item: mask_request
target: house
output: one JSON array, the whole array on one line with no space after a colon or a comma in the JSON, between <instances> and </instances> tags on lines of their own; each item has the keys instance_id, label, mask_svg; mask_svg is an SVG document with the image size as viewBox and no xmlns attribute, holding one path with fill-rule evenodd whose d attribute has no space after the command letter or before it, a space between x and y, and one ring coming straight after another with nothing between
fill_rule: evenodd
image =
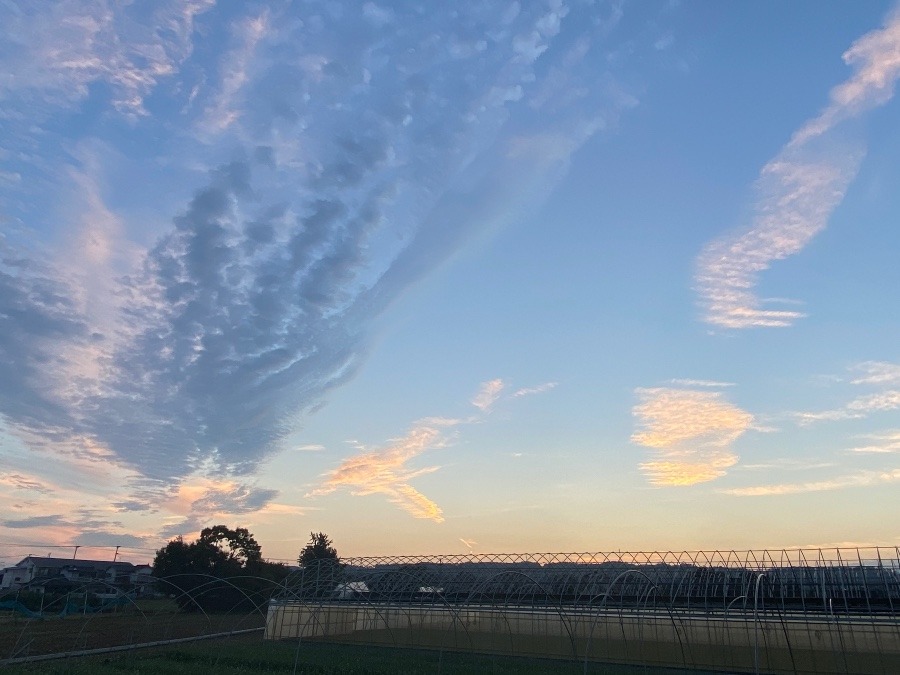
<instances>
[{"instance_id":1,"label":"house","mask_svg":"<svg viewBox=\"0 0 900 675\"><path fill-rule=\"evenodd\" d=\"M3 569L0 573L0 589L18 588L23 584L28 582L30 578L28 569L17 565Z\"/></svg>"},{"instance_id":2,"label":"house","mask_svg":"<svg viewBox=\"0 0 900 675\"><path fill-rule=\"evenodd\" d=\"M0 578L0 590L7 589L59 587L77 587L90 586L100 591L114 592L133 590L144 591L152 582L152 568L148 565L140 565L136 566L129 562L85 560L32 556L28 556L14 566L4 569Z\"/></svg>"}]
</instances>

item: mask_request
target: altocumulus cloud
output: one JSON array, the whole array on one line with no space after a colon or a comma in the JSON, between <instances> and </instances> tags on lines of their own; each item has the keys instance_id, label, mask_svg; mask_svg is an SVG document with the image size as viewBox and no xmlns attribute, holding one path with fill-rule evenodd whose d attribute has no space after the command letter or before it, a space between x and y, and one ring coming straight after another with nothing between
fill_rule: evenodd
<instances>
[{"instance_id":1,"label":"altocumulus cloud","mask_svg":"<svg viewBox=\"0 0 900 675\"><path fill-rule=\"evenodd\" d=\"M192 475L247 477L275 449L301 416L322 403L328 391L352 378L367 352L369 325L397 296L458 250L477 229L496 227L534 206L566 171L571 154L635 102L607 80L598 88L585 63L600 60L611 30L587 4L556 1L506 6L469 1L443 7L307 2L300 17L286 6L229 18L208 2L159 4L150 17L135 16L138 7L60 2L51 19L19 11L14 27L38 33L27 49L10 54L19 77L1 103L15 120L36 105L44 118L78 109L95 83L107 84L94 103L131 119L130 133L161 132L172 120L154 119L154 110L181 109L180 131L162 164L211 167L186 203L144 204L160 223L154 242L139 249L126 274L97 273L112 280L102 296L116 298L116 313L98 322L80 279L61 271L64 254L29 247L42 213L19 213L20 236L0 239L0 416L27 443L116 463L130 475L132 495L117 502L125 510L145 509ZM411 449L439 444L439 429L425 424L390 450L368 458L388 482L358 485L356 489L381 491L415 514L439 519L435 506L409 487L410 474L401 468ZM211 489L193 499L182 526L212 512L242 512L263 507L275 494L240 478L229 489ZM16 171L25 176L61 156L54 138L22 127L24 144ZM218 30L227 47L217 56L197 43ZM91 191L91 212L112 216L99 189ZM564 70L568 96L546 96ZM63 39L45 26L68 26L78 40ZM331 479L354 485L351 467ZM121 212L123 238L136 228ZM70 57L50 48L58 42L71 45ZM147 21L166 30L141 32Z\"/></svg>"},{"instance_id":2,"label":"altocumulus cloud","mask_svg":"<svg viewBox=\"0 0 900 675\"><path fill-rule=\"evenodd\" d=\"M660 388L636 390L639 401L632 411L640 426L631 437L632 442L652 449L655 455L653 459L640 465L652 485L691 485L719 478L738 462L738 457L731 449L731 445L753 425L753 415L728 402L720 392L686 389Z\"/></svg>"},{"instance_id":3,"label":"altocumulus cloud","mask_svg":"<svg viewBox=\"0 0 900 675\"><path fill-rule=\"evenodd\" d=\"M800 311L765 307L754 291L758 276L774 262L798 253L823 229L857 174L863 155L862 147L836 141L834 130L842 122L888 102L894 94L894 85L900 74L900 10L895 10L886 20L884 27L860 37L842 57L854 70L854 75L831 91L829 104L820 114L803 125L778 155L762 168L756 187L758 196L751 224L738 234L723 237L708 244L697 259L696 284L705 321L723 328L787 327L805 315Z\"/></svg>"}]
</instances>

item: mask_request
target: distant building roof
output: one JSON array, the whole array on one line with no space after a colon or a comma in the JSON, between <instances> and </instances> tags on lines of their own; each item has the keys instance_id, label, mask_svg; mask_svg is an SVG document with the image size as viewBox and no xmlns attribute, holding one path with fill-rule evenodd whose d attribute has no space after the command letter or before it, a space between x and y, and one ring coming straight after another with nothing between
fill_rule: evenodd
<instances>
[{"instance_id":1,"label":"distant building roof","mask_svg":"<svg viewBox=\"0 0 900 675\"><path fill-rule=\"evenodd\" d=\"M107 569L113 567L120 569L131 569L135 567L132 563L123 561L106 561L82 559L75 559L34 556L27 556L18 563L15 567L25 567L31 565L41 568L60 569L73 567L78 568Z\"/></svg>"}]
</instances>

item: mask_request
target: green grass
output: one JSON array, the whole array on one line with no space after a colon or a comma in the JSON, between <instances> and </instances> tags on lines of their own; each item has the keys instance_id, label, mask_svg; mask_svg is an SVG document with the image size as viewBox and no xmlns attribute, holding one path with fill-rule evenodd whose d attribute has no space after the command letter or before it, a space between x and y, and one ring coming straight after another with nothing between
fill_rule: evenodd
<instances>
[{"instance_id":1,"label":"green grass","mask_svg":"<svg viewBox=\"0 0 900 675\"><path fill-rule=\"evenodd\" d=\"M264 642L258 638L240 640L208 641L173 647L96 657L44 662L5 668L3 673L30 673L86 675L199 675L203 673L215 673L221 675L295 673L306 675L465 675L572 675L584 673L584 664L579 662L524 658L453 652L315 643L294 644L283 642ZM591 663L587 672L596 675L679 675L686 671L619 666Z\"/></svg>"}]
</instances>

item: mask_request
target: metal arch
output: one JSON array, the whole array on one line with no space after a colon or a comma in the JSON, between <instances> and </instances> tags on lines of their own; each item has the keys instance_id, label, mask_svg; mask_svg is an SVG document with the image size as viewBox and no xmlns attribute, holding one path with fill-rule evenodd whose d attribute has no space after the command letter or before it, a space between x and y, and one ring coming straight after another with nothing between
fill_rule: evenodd
<instances>
[{"instance_id":1,"label":"metal arch","mask_svg":"<svg viewBox=\"0 0 900 675\"><path fill-rule=\"evenodd\" d=\"M609 598L609 592L615 585L620 580L631 574L635 574L644 578L651 588L655 588L658 592L659 587L649 576L639 569L632 568L622 572L612 580L610 584L593 622L592 622L585 650L584 671L587 674L590 652L590 647L595 627L601 616L607 599ZM676 620L669 607L667 605L666 609L678 639L680 649L682 656L682 663L686 668L686 659L683 643ZM621 620L621 610L620 613L620 627L624 631Z\"/></svg>"},{"instance_id":2,"label":"metal arch","mask_svg":"<svg viewBox=\"0 0 900 675\"><path fill-rule=\"evenodd\" d=\"M567 637L573 652L581 650L576 628L579 619L608 606L617 594L623 601L620 614L630 605L638 615L666 612L676 629L683 662L690 646L678 617L679 610L730 620L737 606L755 626L751 641L761 666L760 622L777 621L781 625L783 657L794 663L798 637L805 626L811 632L817 619L841 620L844 615L859 624L861 619L881 636L893 634L900 597L900 562L889 559L895 549L808 549L661 551L591 553L536 553L344 559L342 581L366 581L375 592L356 597L377 612L378 602L438 606L451 620L447 631L463 626L468 645L478 641L462 617L466 607L526 608L539 613L544 609L560 618L554 630ZM315 575L301 575L284 584L304 596L315 582ZM522 631L546 630L538 622L530 626L525 616ZM320 588L313 593L327 603L331 589ZM507 616L507 628L514 625L513 615ZM282 599L289 602L291 593L281 592ZM629 633L629 639L642 639L639 633ZM842 650L834 633L835 650ZM599 627L595 617L592 635ZM829 596L839 602L828 605Z\"/></svg>"},{"instance_id":3,"label":"metal arch","mask_svg":"<svg viewBox=\"0 0 900 675\"><path fill-rule=\"evenodd\" d=\"M504 570L491 577L489 577L482 582L483 586L502 576L507 575L514 577L516 576L524 578L536 587L544 592L546 597L549 595L543 585L524 572L515 570ZM562 624L568 635L573 652L573 658L577 658L577 644L568 622L562 611L558 605L553 607L559 617ZM475 587L469 597L469 601L477 593L482 591L477 587ZM508 598L503 607L509 607Z\"/></svg>"}]
</instances>

